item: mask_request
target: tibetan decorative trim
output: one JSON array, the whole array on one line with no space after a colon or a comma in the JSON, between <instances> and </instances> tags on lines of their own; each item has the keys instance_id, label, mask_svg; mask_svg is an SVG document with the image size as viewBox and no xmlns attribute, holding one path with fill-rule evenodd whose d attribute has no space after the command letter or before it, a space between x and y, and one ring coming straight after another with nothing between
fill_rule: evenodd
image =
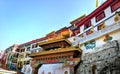
<instances>
[{"instance_id":1,"label":"tibetan decorative trim","mask_svg":"<svg viewBox=\"0 0 120 74\"><path fill-rule=\"evenodd\" d=\"M119 19L119 12L116 12L115 15L114 20L116 23Z\"/></svg>"},{"instance_id":2,"label":"tibetan decorative trim","mask_svg":"<svg viewBox=\"0 0 120 74\"><path fill-rule=\"evenodd\" d=\"M38 53L34 53L30 55L30 57L39 56L51 54L60 53L67 52L76 51L81 52L83 51L79 48L70 47L66 48L61 48L56 50L44 51Z\"/></svg>"},{"instance_id":3,"label":"tibetan decorative trim","mask_svg":"<svg viewBox=\"0 0 120 74\"><path fill-rule=\"evenodd\" d=\"M84 45L86 49L91 49L95 48L96 44L95 40L91 41L87 43L84 44Z\"/></svg>"},{"instance_id":4,"label":"tibetan decorative trim","mask_svg":"<svg viewBox=\"0 0 120 74\"><path fill-rule=\"evenodd\" d=\"M112 36L108 36L110 35L109 34L105 35L105 37L103 41L106 42L110 42L112 40Z\"/></svg>"},{"instance_id":5,"label":"tibetan decorative trim","mask_svg":"<svg viewBox=\"0 0 120 74\"><path fill-rule=\"evenodd\" d=\"M92 28L90 31L89 29L86 33L86 35L92 34L94 31Z\"/></svg>"},{"instance_id":6,"label":"tibetan decorative trim","mask_svg":"<svg viewBox=\"0 0 120 74\"><path fill-rule=\"evenodd\" d=\"M102 24L98 26L98 30L100 30L104 28L105 28L106 25L104 21Z\"/></svg>"}]
</instances>

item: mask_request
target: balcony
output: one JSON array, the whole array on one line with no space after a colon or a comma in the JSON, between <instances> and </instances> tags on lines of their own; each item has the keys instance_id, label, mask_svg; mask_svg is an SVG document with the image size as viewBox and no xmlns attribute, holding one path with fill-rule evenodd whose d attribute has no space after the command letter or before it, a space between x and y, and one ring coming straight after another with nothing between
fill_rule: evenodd
<instances>
[{"instance_id":1,"label":"balcony","mask_svg":"<svg viewBox=\"0 0 120 74\"><path fill-rule=\"evenodd\" d=\"M111 32L116 31L114 30L119 30L120 28L120 21L118 22L117 22L109 26L107 26L104 28L98 31L96 31L93 33L89 35L87 35L81 39L80 40L80 44L82 44L93 39L100 37Z\"/></svg>"}]
</instances>

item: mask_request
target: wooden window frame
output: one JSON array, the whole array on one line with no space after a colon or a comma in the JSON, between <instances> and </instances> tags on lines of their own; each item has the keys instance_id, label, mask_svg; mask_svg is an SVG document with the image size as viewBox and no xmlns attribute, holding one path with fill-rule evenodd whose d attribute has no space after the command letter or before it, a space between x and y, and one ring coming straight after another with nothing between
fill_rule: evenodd
<instances>
[{"instance_id":1,"label":"wooden window frame","mask_svg":"<svg viewBox=\"0 0 120 74\"><path fill-rule=\"evenodd\" d=\"M119 7L120 9L120 2L115 2L115 3L111 5L111 11L113 12L117 10Z\"/></svg>"},{"instance_id":2,"label":"wooden window frame","mask_svg":"<svg viewBox=\"0 0 120 74\"><path fill-rule=\"evenodd\" d=\"M91 22L92 21L87 21L84 25L84 30L88 28L92 25Z\"/></svg>"},{"instance_id":3,"label":"wooden window frame","mask_svg":"<svg viewBox=\"0 0 120 74\"><path fill-rule=\"evenodd\" d=\"M96 15L95 19L96 17L96 22L97 22L103 19L104 17L105 19L105 12L103 11L101 12L97 15Z\"/></svg>"}]
</instances>

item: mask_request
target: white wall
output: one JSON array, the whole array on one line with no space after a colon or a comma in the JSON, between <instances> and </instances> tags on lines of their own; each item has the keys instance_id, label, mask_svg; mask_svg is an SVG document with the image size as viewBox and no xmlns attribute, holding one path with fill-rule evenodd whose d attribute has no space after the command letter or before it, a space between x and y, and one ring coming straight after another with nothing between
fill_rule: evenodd
<instances>
[{"instance_id":1,"label":"white wall","mask_svg":"<svg viewBox=\"0 0 120 74\"><path fill-rule=\"evenodd\" d=\"M110 6L104 10L105 16L106 17L100 20L101 21L96 22L96 18L94 16L91 20L91 24L94 26L95 26L101 23L106 19L108 18L116 12L113 12L112 14ZM112 25L110 24L114 23L114 17L110 18L109 20L105 21L106 25ZM84 27L84 23L80 28L80 33L83 33ZM95 27L94 30L97 31L97 27Z\"/></svg>"},{"instance_id":2,"label":"white wall","mask_svg":"<svg viewBox=\"0 0 120 74\"><path fill-rule=\"evenodd\" d=\"M109 33L109 36L112 36L112 40L111 41L115 40L119 40L120 38L120 30L116 30L118 31L115 31L111 33ZM105 37L106 36L101 36L103 37L100 37L96 39L95 38L96 43L96 47L100 47L104 44L107 43L103 41ZM89 49L87 50L84 45L85 44L81 45L81 47L83 51L83 53L93 52L95 50L93 49Z\"/></svg>"},{"instance_id":3,"label":"white wall","mask_svg":"<svg viewBox=\"0 0 120 74\"><path fill-rule=\"evenodd\" d=\"M113 32L108 35L111 36L112 36L112 41L115 40L119 40L120 38L120 30ZM98 47L106 43L106 42L103 41L105 37L104 35L103 37L101 37L97 39L96 40L96 47Z\"/></svg>"},{"instance_id":4,"label":"white wall","mask_svg":"<svg viewBox=\"0 0 120 74\"><path fill-rule=\"evenodd\" d=\"M120 11L120 8L113 12L111 11L111 7L110 6L104 10L104 12L105 13L105 18L102 19L100 21L96 22L96 18L94 17L91 19L91 23L92 25L96 26L94 29L94 31L97 31L97 26L96 25L97 25L103 22L105 19L107 19L105 22L106 26L112 25L114 23L116 22L114 21L114 16L113 15L115 14L116 11ZM96 47L100 47L101 45L105 44L106 42L103 41L105 37L103 36L98 38L94 40L96 40ZM109 34L110 36L112 36L113 39L112 40L117 40L120 39L120 31L118 30L118 31L116 31ZM89 52L89 51L92 51L93 49L86 50L86 48L84 47L84 44L83 45L81 45L81 48L82 48L83 52L87 52L88 51ZM80 32L83 33L84 27L83 25L80 27ZM111 16L113 16L112 19ZM109 19L107 19L108 17ZM110 17L110 18L109 17Z\"/></svg>"},{"instance_id":5,"label":"white wall","mask_svg":"<svg viewBox=\"0 0 120 74\"><path fill-rule=\"evenodd\" d=\"M65 71L68 71L68 74L70 74L70 72L69 67L63 67L63 63L57 63L55 64L43 64L39 69L38 74L42 74L43 70L44 72L44 74L49 74L47 73L51 72L51 74L64 74Z\"/></svg>"},{"instance_id":6,"label":"white wall","mask_svg":"<svg viewBox=\"0 0 120 74\"><path fill-rule=\"evenodd\" d=\"M83 33L84 27L84 26L83 24L80 28L80 33Z\"/></svg>"},{"instance_id":7,"label":"white wall","mask_svg":"<svg viewBox=\"0 0 120 74\"><path fill-rule=\"evenodd\" d=\"M73 47L74 46L78 45L80 37L74 36L67 39L72 43ZM75 37L75 42L74 40Z\"/></svg>"}]
</instances>

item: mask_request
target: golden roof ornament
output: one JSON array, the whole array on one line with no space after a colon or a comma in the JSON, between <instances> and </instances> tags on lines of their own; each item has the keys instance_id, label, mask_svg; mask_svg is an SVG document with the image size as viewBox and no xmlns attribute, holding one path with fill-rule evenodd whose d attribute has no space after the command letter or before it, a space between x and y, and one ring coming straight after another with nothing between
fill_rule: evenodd
<instances>
[{"instance_id":1,"label":"golden roof ornament","mask_svg":"<svg viewBox=\"0 0 120 74\"><path fill-rule=\"evenodd\" d=\"M116 23L119 19L119 12L117 10L115 14L114 20Z\"/></svg>"}]
</instances>

